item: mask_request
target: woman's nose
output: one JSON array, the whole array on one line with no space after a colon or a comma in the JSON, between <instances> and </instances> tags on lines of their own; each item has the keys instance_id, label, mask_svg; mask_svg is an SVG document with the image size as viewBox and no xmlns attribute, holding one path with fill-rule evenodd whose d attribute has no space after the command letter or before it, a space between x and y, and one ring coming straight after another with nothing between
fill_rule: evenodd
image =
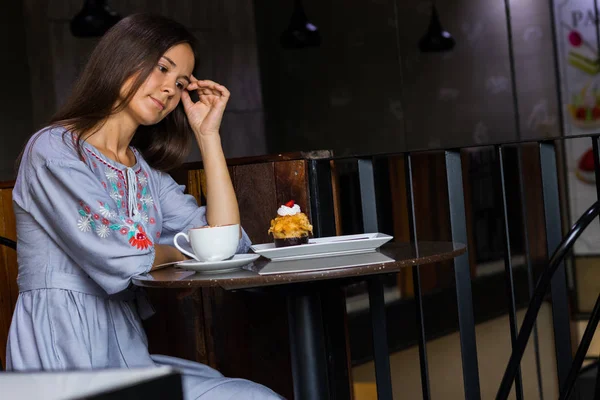
<instances>
[{"instance_id":1,"label":"woman's nose","mask_svg":"<svg viewBox=\"0 0 600 400\"><path fill-rule=\"evenodd\" d=\"M174 94L176 89L176 82L174 82L166 81L163 86L163 91L169 94Z\"/></svg>"}]
</instances>

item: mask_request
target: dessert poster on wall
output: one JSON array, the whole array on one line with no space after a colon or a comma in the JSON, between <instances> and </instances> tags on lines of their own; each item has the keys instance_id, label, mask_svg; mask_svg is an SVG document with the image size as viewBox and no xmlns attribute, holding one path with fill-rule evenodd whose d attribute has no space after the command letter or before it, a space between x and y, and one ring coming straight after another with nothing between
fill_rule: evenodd
<instances>
[{"instance_id":1,"label":"dessert poster on wall","mask_svg":"<svg viewBox=\"0 0 600 400\"><path fill-rule=\"evenodd\" d=\"M554 0L555 22L555 35L557 40L560 87L564 110L564 135L569 136L596 133L600 132L600 62L598 48L598 36L594 0ZM590 206L597 200L593 164L592 141L588 138L565 140L567 178L571 221L574 222ZM600 224L592 223L575 244L574 251L576 255L600 255Z\"/></svg>"}]
</instances>

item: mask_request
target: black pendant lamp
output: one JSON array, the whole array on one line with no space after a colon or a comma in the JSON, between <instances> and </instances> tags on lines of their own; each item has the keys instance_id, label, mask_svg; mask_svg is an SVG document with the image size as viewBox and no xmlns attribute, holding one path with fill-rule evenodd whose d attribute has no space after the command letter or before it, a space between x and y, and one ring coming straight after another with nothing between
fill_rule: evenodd
<instances>
[{"instance_id":1,"label":"black pendant lamp","mask_svg":"<svg viewBox=\"0 0 600 400\"><path fill-rule=\"evenodd\" d=\"M419 40L419 48L421 52L442 52L451 50L455 45L455 41L449 32L445 31L442 26L439 17L435 4L432 4L432 8L429 26L427 33Z\"/></svg>"},{"instance_id":2,"label":"black pendant lamp","mask_svg":"<svg viewBox=\"0 0 600 400\"><path fill-rule=\"evenodd\" d=\"M281 35L281 44L283 48L290 49L297 49L309 47L318 47L321 43L321 37L317 27L309 21L304 10L301 0L294 0L294 10L292 14L290 22L287 28Z\"/></svg>"},{"instance_id":3,"label":"black pendant lamp","mask_svg":"<svg viewBox=\"0 0 600 400\"><path fill-rule=\"evenodd\" d=\"M122 18L106 4L106 0L85 0L83 8L72 20L70 24L71 32L75 37L97 37L101 36L111 27L119 21Z\"/></svg>"}]
</instances>

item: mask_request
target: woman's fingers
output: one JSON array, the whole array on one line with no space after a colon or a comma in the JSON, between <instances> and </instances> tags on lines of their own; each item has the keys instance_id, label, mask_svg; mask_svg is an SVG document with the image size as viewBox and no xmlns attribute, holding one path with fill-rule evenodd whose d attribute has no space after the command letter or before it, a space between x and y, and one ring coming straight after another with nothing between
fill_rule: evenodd
<instances>
[{"instance_id":1,"label":"woman's fingers","mask_svg":"<svg viewBox=\"0 0 600 400\"><path fill-rule=\"evenodd\" d=\"M184 90L181 96L181 100L185 109L187 110L191 107L192 107L194 103L191 98L188 92Z\"/></svg>"},{"instance_id":2,"label":"woman's fingers","mask_svg":"<svg viewBox=\"0 0 600 400\"><path fill-rule=\"evenodd\" d=\"M187 90L197 90L199 94L212 95L218 96L229 97L230 93L227 88L213 81L209 80L193 80L195 79L192 75L192 82L188 85Z\"/></svg>"}]
</instances>

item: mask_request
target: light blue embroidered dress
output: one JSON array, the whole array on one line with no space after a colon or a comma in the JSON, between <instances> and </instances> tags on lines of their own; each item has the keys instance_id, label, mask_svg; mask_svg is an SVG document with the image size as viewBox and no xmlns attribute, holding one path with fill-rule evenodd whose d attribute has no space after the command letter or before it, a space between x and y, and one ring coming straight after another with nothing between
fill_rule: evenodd
<instances>
[{"instance_id":1,"label":"light blue embroidered dress","mask_svg":"<svg viewBox=\"0 0 600 400\"><path fill-rule=\"evenodd\" d=\"M140 317L148 317L153 312L139 291L131 288L131 277L150 271L154 258L154 244L171 244L175 234L190 227L206 225L205 212L168 174L152 169L134 149L138 163L130 168L110 160L89 144L83 144L83 161L78 154L70 135L64 135L63 128L52 128L35 135L26 148L13 193L13 202L17 224L19 272L18 276L19 294L10 329L7 347L7 365L10 370L47 370L144 367L159 365L172 365L183 371L185 399L276 399L281 398L265 387L245 380L226 378L216 371L202 364L165 356L150 355ZM250 242L244 233L237 252L247 252Z\"/></svg>"}]
</instances>

